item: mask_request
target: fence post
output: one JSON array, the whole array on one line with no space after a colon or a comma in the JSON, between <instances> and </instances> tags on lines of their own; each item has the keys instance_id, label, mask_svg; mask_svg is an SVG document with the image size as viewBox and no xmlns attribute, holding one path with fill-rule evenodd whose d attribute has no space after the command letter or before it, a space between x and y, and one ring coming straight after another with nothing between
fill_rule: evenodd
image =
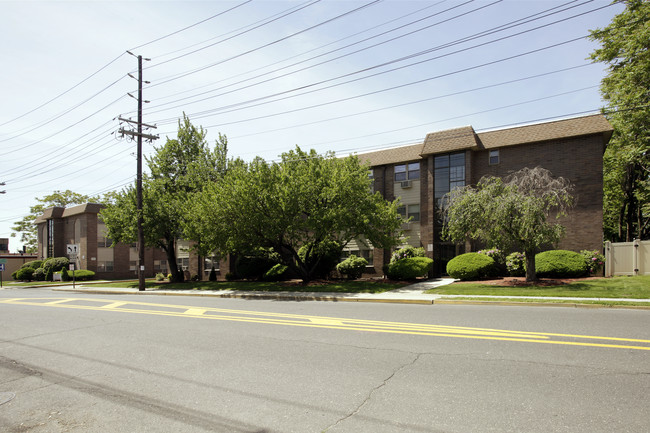
<instances>
[{"instance_id":1,"label":"fence post","mask_svg":"<svg viewBox=\"0 0 650 433\"><path fill-rule=\"evenodd\" d=\"M640 240L636 238L633 242L633 268L634 274L635 276L639 275L639 265L638 267L639 259L639 244Z\"/></svg>"},{"instance_id":2,"label":"fence post","mask_svg":"<svg viewBox=\"0 0 650 433\"><path fill-rule=\"evenodd\" d=\"M606 240L605 245L605 277L611 277L613 272L612 271L613 264L611 242Z\"/></svg>"}]
</instances>

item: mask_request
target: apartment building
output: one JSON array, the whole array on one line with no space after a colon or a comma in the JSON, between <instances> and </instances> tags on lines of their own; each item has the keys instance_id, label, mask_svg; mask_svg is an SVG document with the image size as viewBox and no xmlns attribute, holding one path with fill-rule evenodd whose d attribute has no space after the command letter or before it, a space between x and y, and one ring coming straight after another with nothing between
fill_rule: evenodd
<instances>
[{"instance_id":1,"label":"apartment building","mask_svg":"<svg viewBox=\"0 0 650 433\"><path fill-rule=\"evenodd\" d=\"M429 133L422 143L361 154L360 159L370 164L374 190L379 192L388 200L399 198L401 202L400 213L405 217L411 217L411 222L404 225L406 237L404 243L423 248L433 260L438 274L443 271L448 260L473 246L452 244L441 238L442 219L439 205L442 197L456 187L476 184L484 175L504 177L525 167L533 168L539 166L571 181L575 187L576 206L561 222L566 228L566 234L558 248L573 250L602 249L603 189L603 152L614 130L602 114L581 117L477 133L471 126ZM361 241L348 246L350 250L371 260L375 273L380 273L382 265L390 259L390 252L377 249Z\"/></svg>"}]
</instances>

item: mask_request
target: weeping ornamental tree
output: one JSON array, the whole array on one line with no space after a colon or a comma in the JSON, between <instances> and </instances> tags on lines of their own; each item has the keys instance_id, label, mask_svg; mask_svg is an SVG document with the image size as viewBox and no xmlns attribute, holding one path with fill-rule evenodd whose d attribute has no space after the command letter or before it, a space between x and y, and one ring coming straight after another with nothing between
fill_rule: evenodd
<instances>
[{"instance_id":1,"label":"weeping ornamental tree","mask_svg":"<svg viewBox=\"0 0 650 433\"><path fill-rule=\"evenodd\" d=\"M483 177L476 187L469 186L454 190L445 197L443 210L444 214L443 236L454 242L464 242L468 240L477 240L507 251L517 250L525 252L527 269L526 274L526 281L536 281L535 262L535 255L543 247L557 244L566 231L562 225L548 221L554 215L556 219L565 215L575 202L571 194L573 187L565 178L553 178L550 171L538 167L533 169L525 168L504 179L493 177Z\"/></svg>"}]
</instances>

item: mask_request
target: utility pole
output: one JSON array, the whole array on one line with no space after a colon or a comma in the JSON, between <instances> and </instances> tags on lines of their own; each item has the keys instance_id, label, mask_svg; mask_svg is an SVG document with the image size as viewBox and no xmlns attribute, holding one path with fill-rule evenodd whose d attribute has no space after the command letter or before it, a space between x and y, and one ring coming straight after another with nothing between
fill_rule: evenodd
<instances>
[{"instance_id":1,"label":"utility pole","mask_svg":"<svg viewBox=\"0 0 650 433\"><path fill-rule=\"evenodd\" d=\"M119 131L123 136L137 137L137 179L136 183L137 205L137 220L138 242L138 269L139 291L145 291L145 249L143 225L143 209L142 186L142 139L145 138L152 141L160 137L143 133L142 128L144 126L148 128L157 128L154 126L144 124L142 118L142 106L143 102L142 87L143 83L142 76L142 63L143 59L140 54L138 57L138 96L137 100L138 104L138 117L137 122L127 119L120 118L118 120L137 125L137 131L127 130L121 127ZM133 54L127 51L131 56Z\"/></svg>"}]
</instances>

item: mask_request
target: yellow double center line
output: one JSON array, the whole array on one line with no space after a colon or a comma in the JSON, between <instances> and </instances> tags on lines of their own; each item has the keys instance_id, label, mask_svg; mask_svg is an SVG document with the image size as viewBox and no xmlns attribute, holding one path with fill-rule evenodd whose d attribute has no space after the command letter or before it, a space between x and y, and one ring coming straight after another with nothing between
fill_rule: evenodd
<instances>
[{"instance_id":1,"label":"yellow double center line","mask_svg":"<svg viewBox=\"0 0 650 433\"><path fill-rule=\"evenodd\" d=\"M75 298L14 298L12 299L0 300L0 304L27 305L32 306L90 310L204 319L277 325L387 333L459 338L510 341L532 343L642 350L650 350L650 340L567 334L517 331L398 322L393 322L317 316L226 309L138 302Z\"/></svg>"}]
</instances>

